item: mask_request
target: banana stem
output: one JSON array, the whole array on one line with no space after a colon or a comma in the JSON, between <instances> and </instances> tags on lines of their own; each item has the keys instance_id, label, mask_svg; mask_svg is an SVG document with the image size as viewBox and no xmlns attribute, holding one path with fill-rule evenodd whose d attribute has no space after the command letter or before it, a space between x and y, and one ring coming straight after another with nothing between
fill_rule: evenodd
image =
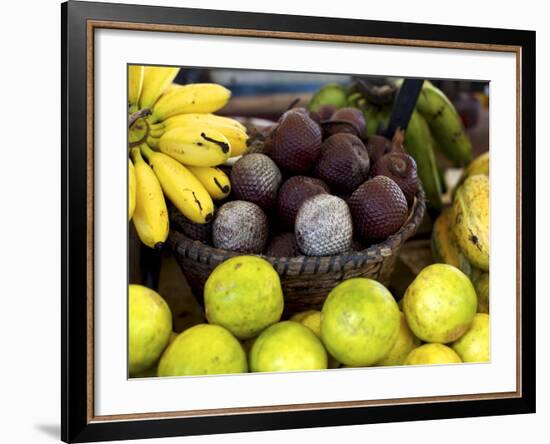
<instances>
[{"instance_id":1,"label":"banana stem","mask_svg":"<svg viewBox=\"0 0 550 444\"><path fill-rule=\"evenodd\" d=\"M142 160L141 157L140 149L137 147L131 148L130 155L135 164L136 164L138 160Z\"/></svg>"},{"instance_id":2,"label":"banana stem","mask_svg":"<svg viewBox=\"0 0 550 444\"><path fill-rule=\"evenodd\" d=\"M128 128L131 128L136 121L141 118L149 116L152 112L150 108L146 108L138 111L130 115L128 124Z\"/></svg>"},{"instance_id":3,"label":"banana stem","mask_svg":"<svg viewBox=\"0 0 550 444\"><path fill-rule=\"evenodd\" d=\"M146 144L144 143L140 145L139 149L144 156L149 160L150 160L151 155L155 154L154 153L154 151Z\"/></svg>"}]
</instances>

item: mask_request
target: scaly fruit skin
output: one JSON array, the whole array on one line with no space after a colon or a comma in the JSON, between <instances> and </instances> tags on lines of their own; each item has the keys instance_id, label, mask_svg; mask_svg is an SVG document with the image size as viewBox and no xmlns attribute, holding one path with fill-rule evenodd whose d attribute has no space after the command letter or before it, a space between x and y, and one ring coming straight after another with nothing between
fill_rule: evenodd
<instances>
[{"instance_id":1,"label":"scaly fruit skin","mask_svg":"<svg viewBox=\"0 0 550 444\"><path fill-rule=\"evenodd\" d=\"M169 230L169 216L161 186L153 171L141 156L139 148L131 149L131 153L135 168L136 190L136 200L134 213L132 218L139 238L146 245L151 248L161 248L166 240Z\"/></svg>"},{"instance_id":2,"label":"scaly fruit skin","mask_svg":"<svg viewBox=\"0 0 550 444\"><path fill-rule=\"evenodd\" d=\"M175 128L202 128L200 129L208 128L218 131L226 137L230 145L232 157L243 154L247 149L248 136L245 130L232 123L227 123L227 121L232 121L238 124L235 120L209 114L182 114L170 118L163 122L152 125L150 134L156 138L160 138L165 132ZM202 119L198 116L211 116L214 118L206 118Z\"/></svg>"},{"instance_id":3,"label":"scaly fruit skin","mask_svg":"<svg viewBox=\"0 0 550 444\"><path fill-rule=\"evenodd\" d=\"M163 92L173 81L179 72L179 68L154 66L145 66L144 69L143 84L139 101L139 109L151 109Z\"/></svg>"},{"instance_id":4,"label":"scaly fruit skin","mask_svg":"<svg viewBox=\"0 0 550 444\"><path fill-rule=\"evenodd\" d=\"M211 113L223 108L230 98L231 94L230 90L220 85L212 83L192 84L184 85L166 94L162 95L153 107L153 112L149 119L151 123L162 121L172 116L187 113Z\"/></svg>"},{"instance_id":5,"label":"scaly fruit skin","mask_svg":"<svg viewBox=\"0 0 550 444\"><path fill-rule=\"evenodd\" d=\"M472 266L460 249L456 241L453 229L454 214L452 207L447 207L434 222L431 240L432 251L436 262L445 263L454 266L470 277L472 273Z\"/></svg>"},{"instance_id":6,"label":"scaly fruit skin","mask_svg":"<svg viewBox=\"0 0 550 444\"><path fill-rule=\"evenodd\" d=\"M136 200L136 186L135 169L133 163L129 158L128 175L128 201L129 205L128 214L128 220L131 220L134 213Z\"/></svg>"},{"instance_id":7,"label":"scaly fruit skin","mask_svg":"<svg viewBox=\"0 0 550 444\"><path fill-rule=\"evenodd\" d=\"M208 128L175 128L168 131L162 135L158 142L158 148L164 153L186 165L195 166L216 166L225 162L231 156L231 148L229 142L226 137L218 131Z\"/></svg>"},{"instance_id":8,"label":"scaly fruit skin","mask_svg":"<svg viewBox=\"0 0 550 444\"><path fill-rule=\"evenodd\" d=\"M426 196L428 206L435 208L441 208L441 184L433 149L433 143L428 125L424 119L417 111L414 110L405 133L405 138L404 145L407 152L416 160L418 176L421 180Z\"/></svg>"},{"instance_id":9,"label":"scaly fruit skin","mask_svg":"<svg viewBox=\"0 0 550 444\"><path fill-rule=\"evenodd\" d=\"M489 177L483 174L478 174L467 178L461 186L457 189L453 205L455 217L454 226L454 230L457 241L463 253L473 265L485 271L489 271L490 230L489 201Z\"/></svg>"},{"instance_id":10,"label":"scaly fruit skin","mask_svg":"<svg viewBox=\"0 0 550 444\"><path fill-rule=\"evenodd\" d=\"M464 166L471 162L472 158L472 145L470 140L465 133L460 117L452 104L442 91L432 85L429 81L425 81L417 102L417 108L426 120L432 133L437 146L443 153L447 157L457 166Z\"/></svg>"},{"instance_id":11,"label":"scaly fruit skin","mask_svg":"<svg viewBox=\"0 0 550 444\"><path fill-rule=\"evenodd\" d=\"M168 198L181 213L190 220L195 223L204 224L208 222L213 218L214 208L213 202L207 191L197 178L184 166L177 161L162 153L152 151L145 143L141 148L158 179L164 193Z\"/></svg>"},{"instance_id":12,"label":"scaly fruit skin","mask_svg":"<svg viewBox=\"0 0 550 444\"><path fill-rule=\"evenodd\" d=\"M193 175L198 179L208 192L213 199L220 200L228 196L231 190L231 184L229 178L221 169L214 167L197 167L189 166L188 168Z\"/></svg>"},{"instance_id":13,"label":"scaly fruit skin","mask_svg":"<svg viewBox=\"0 0 550 444\"><path fill-rule=\"evenodd\" d=\"M139 100L142 89L144 73L144 66L138 65L132 65L128 67L128 99L129 109L130 113L135 113L138 109Z\"/></svg>"}]
</instances>

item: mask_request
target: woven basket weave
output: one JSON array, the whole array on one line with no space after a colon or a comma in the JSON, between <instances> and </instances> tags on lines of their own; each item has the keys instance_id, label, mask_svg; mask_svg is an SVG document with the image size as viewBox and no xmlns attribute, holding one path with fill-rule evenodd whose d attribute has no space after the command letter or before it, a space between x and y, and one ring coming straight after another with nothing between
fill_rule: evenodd
<instances>
[{"instance_id":1,"label":"woven basket weave","mask_svg":"<svg viewBox=\"0 0 550 444\"><path fill-rule=\"evenodd\" d=\"M407 220L400 230L383 242L372 246L362 251L327 257L272 257L259 255L272 264L280 275L285 301L285 315L291 315L305 310L320 309L329 292L338 284L344 280L355 277L365 277L374 279L387 286L399 251L404 242L415 234L425 212L425 195L421 188L416 197ZM167 243L171 248L198 301L202 304L202 297L205 282L215 267L226 260L241 253L218 249L194 240L175 230L171 230Z\"/></svg>"}]
</instances>

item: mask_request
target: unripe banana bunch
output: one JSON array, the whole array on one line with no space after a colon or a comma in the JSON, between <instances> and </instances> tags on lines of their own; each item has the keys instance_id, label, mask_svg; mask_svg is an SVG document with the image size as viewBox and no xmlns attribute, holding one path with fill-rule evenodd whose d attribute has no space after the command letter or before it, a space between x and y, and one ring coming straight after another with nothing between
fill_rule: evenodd
<instances>
[{"instance_id":1,"label":"unripe banana bunch","mask_svg":"<svg viewBox=\"0 0 550 444\"><path fill-rule=\"evenodd\" d=\"M213 218L214 208L213 200L224 199L230 193L231 185L228 176L216 166L223 164L231 157L242 155L246 151L248 138L246 127L234 119L213 114L226 105L232 93L221 85L209 83L178 85L173 82L180 68L149 66L130 66L128 73L129 145L131 158L128 171L129 217L133 222L140 240L150 248L160 248L166 240L169 230L169 219L165 198L169 199L182 214L194 223L205 224Z\"/></svg>"}]
</instances>

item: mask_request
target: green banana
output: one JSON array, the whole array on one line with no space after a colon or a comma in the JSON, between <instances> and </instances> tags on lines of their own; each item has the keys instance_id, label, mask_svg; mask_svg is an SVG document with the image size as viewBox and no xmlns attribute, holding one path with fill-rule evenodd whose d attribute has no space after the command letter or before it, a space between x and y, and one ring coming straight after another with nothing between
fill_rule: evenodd
<instances>
[{"instance_id":1,"label":"green banana","mask_svg":"<svg viewBox=\"0 0 550 444\"><path fill-rule=\"evenodd\" d=\"M415 160L417 164L418 175L421 180L426 195L427 205L433 208L440 208L442 188L433 149L433 143L428 125L420 113L414 110L405 133L405 138L404 145L407 151Z\"/></svg>"},{"instance_id":2,"label":"green banana","mask_svg":"<svg viewBox=\"0 0 550 444\"><path fill-rule=\"evenodd\" d=\"M325 85L318 91L314 94L309 103L308 108L311 111L318 111L321 106L326 105L332 105L339 108L347 106L347 97L346 90L341 85L334 83L329 83Z\"/></svg>"},{"instance_id":3,"label":"green banana","mask_svg":"<svg viewBox=\"0 0 550 444\"><path fill-rule=\"evenodd\" d=\"M441 150L443 154L457 166L464 166L470 163L472 159L472 145L470 140L466 134L459 115L453 105L443 92L428 81L425 81L418 99L416 106L418 110L426 120L432 133L437 148Z\"/></svg>"},{"instance_id":4,"label":"green banana","mask_svg":"<svg viewBox=\"0 0 550 444\"><path fill-rule=\"evenodd\" d=\"M138 65L130 65L128 68L128 98L129 112L132 113L136 112L138 109L139 97L140 97L143 84L144 66Z\"/></svg>"},{"instance_id":5,"label":"green banana","mask_svg":"<svg viewBox=\"0 0 550 444\"><path fill-rule=\"evenodd\" d=\"M454 230L458 243L463 253L473 265L484 271L489 271L490 229L489 202L489 179L487 175L483 174L479 174L468 177L456 191L453 207L455 215Z\"/></svg>"}]
</instances>

